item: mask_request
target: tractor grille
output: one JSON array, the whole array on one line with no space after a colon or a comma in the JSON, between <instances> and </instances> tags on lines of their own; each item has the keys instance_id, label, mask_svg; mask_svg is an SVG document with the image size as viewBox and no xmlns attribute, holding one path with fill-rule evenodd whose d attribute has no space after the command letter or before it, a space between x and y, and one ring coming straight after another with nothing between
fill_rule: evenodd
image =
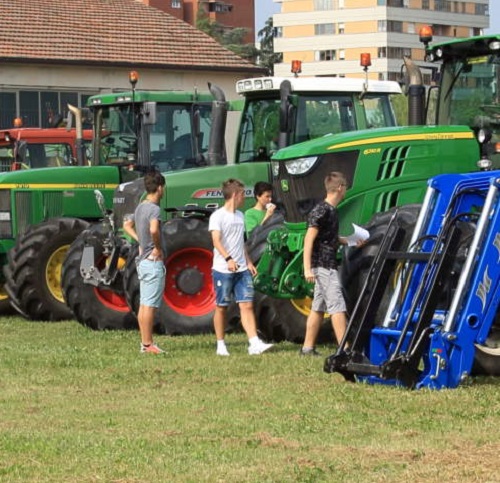
<instances>
[{"instance_id":1,"label":"tractor grille","mask_svg":"<svg viewBox=\"0 0 500 483\"><path fill-rule=\"evenodd\" d=\"M402 173L410 150L410 146L400 146L398 147L391 147L385 150L382 156L378 173L377 178L378 181L399 177Z\"/></svg>"},{"instance_id":2,"label":"tractor grille","mask_svg":"<svg viewBox=\"0 0 500 483\"><path fill-rule=\"evenodd\" d=\"M117 227L121 227L126 216L133 214L141 198L145 191L144 186L144 180L141 178L117 187L114 192L113 199L113 213L115 225Z\"/></svg>"},{"instance_id":3,"label":"tractor grille","mask_svg":"<svg viewBox=\"0 0 500 483\"><path fill-rule=\"evenodd\" d=\"M382 154L382 155L377 176L377 182L398 178L404 174L404 170L410 154L410 146L406 145L407 146L388 147ZM396 185L393 190L386 190L377 196L375 207L376 211L381 212L387 211L392 208L398 205L399 191Z\"/></svg>"},{"instance_id":4,"label":"tractor grille","mask_svg":"<svg viewBox=\"0 0 500 483\"><path fill-rule=\"evenodd\" d=\"M333 153L329 153L319 156L314 166L306 173L298 175L289 175L283 162L279 164L279 172L278 177L273 180L273 191L276 196L279 207L284 210L285 219L290 222L301 222L306 221L308 214L315 205L325 197L324 179L329 172L336 171L342 172L345 176L350 188L355 173L359 152L357 151L348 151L350 152Z\"/></svg>"},{"instance_id":5,"label":"tractor grille","mask_svg":"<svg viewBox=\"0 0 500 483\"><path fill-rule=\"evenodd\" d=\"M32 204L32 198L33 194L29 192L15 192L15 209L12 213L13 219L17 219L17 234L24 234L32 222L33 215Z\"/></svg>"},{"instance_id":6,"label":"tractor grille","mask_svg":"<svg viewBox=\"0 0 500 483\"><path fill-rule=\"evenodd\" d=\"M11 238L12 236L11 206L11 190L3 189L0 192L0 236L3 238Z\"/></svg>"},{"instance_id":7,"label":"tractor grille","mask_svg":"<svg viewBox=\"0 0 500 483\"><path fill-rule=\"evenodd\" d=\"M44 215L44 219L63 216L63 193L60 191L55 191L53 192L45 192L43 196L44 196L44 202L43 204L45 212Z\"/></svg>"}]
</instances>

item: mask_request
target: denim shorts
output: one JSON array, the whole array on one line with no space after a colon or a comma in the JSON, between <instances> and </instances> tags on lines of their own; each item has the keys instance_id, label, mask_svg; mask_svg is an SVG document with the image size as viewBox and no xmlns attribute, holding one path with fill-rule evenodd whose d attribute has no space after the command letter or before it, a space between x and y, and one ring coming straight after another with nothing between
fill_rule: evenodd
<instances>
[{"instance_id":1,"label":"denim shorts","mask_svg":"<svg viewBox=\"0 0 500 483\"><path fill-rule=\"evenodd\" d=\"M241 272L223 273L213 270L212 269L212 274L216 297L216 306L227 307L233 299L236 303L247 302L252 302L254 298L254 289L253 280L250 271L246 270Z\"/></svg>"},{"instance_id":2,"label":"denim shorts","mask_svg":"<svg viewBox=\"0 0 500 483\"><path fill-rule=\"evenodd\" d=\"M311 308L315 311L320 312L325 312L331 315L346 311L346 307L339 279L337 270L319 267L312 270L315 277L314 297Z\"/></svg>"},{"instance_id":3,"label":"denim shorts","mask_svg":"<svg viewBox=\"0 0 500 483\"><path fill-rule=\"evenodd\" d=\"M137 270L140 283L140 304L145 306L158 308L160 306L163 294L165 283L166 269L163 261L155 261L144 259L137 264Z\"/></svg>"}]
</instances>

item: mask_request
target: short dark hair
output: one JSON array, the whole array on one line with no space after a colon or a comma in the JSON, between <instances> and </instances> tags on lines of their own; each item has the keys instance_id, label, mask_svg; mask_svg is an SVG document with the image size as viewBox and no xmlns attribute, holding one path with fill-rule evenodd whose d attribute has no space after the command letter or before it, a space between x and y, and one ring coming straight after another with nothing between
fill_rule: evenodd
<instances>
[{"instance_id":1,"label":"short dark hair","mask_svg":"<svg viewBox=\"0 0 500 483\"><path fill-rule=\"evenodd\" d=\"M327 192L331 192L336 190L342 185L346 185L347 181L343 173L334 171L332 171L325 176L324 182L325 188Z\"/></svg>"},{"instance_id":2,"label":"short dark hair","mask_svg":"<svg viewBox=\"0 0 500 483\"><path fill-rule=\"evenodd\" d=\"M144 177L144 183L145 189L148 194L151 194L156 192L160 186L165 186L166 182L165 178L160 172L156 170L152 170L147 172Z\"/></svg>"},{"instance_id":3,"label":"short dark hair","mask_svg":"<svg viewBox=\"0 0 500 483\"><path fill-rule=\"evenodd\" d=\"M269 183L264 181L260 181L255 184L254 189L254 195L255 199L260 196L264 193L268 191L273 191L273 186Z\"/></svg>"},{"instance_id":4,"label":"short dark hair","mask_svg":"<svg viewBox=\"0 0 500 483\"><path fill-rule=\"evenodd\" d=\"M222 187L222 193L225 200L227 200L231 198L234 193L236 193L241 190L244 190L245 186L244 185L240 180L231 178L223 182Z\"/></svg>"}]
</instances>

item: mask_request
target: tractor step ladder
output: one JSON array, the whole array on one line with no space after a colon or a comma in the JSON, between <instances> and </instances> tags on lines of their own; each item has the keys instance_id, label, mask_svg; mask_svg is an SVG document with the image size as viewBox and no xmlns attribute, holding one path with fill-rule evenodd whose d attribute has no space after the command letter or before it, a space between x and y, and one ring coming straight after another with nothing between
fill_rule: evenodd
<instances>
[{"instance_id":1,"label":"tractor step ladder","mask_svg":"<svg viewBox=\"0 0 500 483\"><path fill-rule=\"evenodd\" d=\"M482 308L474 308L473 317L467 312L472 301L479 298L473 295L482 284L481 272L486 264L496 261L496 266L490 276L495 291L500 277L500 232L497 240L493 237L500 228L498 217L499 181L492 173L476 173L472 175L444 175L436 178L428 192L409 250L402 251L405 233L399 222L397 210L392 218L372 264L357 303L352 313L345 336L339 345L337 352L325 359L325 372L340 372L346 379L410 387L455 387L470 373L474 355L474 344L479 336L484 341L491 326L498 299L491 293L482 296L492 303L482 303ZM382 324L377 319L388 281L400 271L399 281ZM457 263L463 267L459 277L454 271ZM471 223L475 226L474 236L467 236L472 232ZM447 298L444 292L446 287L450 291Z\"/></svg>"}]
</instances>

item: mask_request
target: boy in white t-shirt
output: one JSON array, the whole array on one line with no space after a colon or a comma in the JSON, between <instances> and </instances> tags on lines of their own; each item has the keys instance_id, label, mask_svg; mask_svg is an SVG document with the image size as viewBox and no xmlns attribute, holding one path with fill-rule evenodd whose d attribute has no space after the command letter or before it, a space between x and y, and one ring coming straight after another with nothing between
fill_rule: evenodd
<instances>
[{"instance_id":1,"label":"boy in white t-shirt","mask_svg":"<svg viewBox=\"0 0 500 483\"><path fill-rule=\"evenodd\" d=\"M253 307L254 289L252 276L256 275L257 271L246 251L244 241L244 214L237 209L244 204L245 194L244 184L240 181L235 179L229 179L222 184L222 191L225 201L224 206L215 211L210 217L209 226L214 247L214 253L212 270L214 287L216 295L216 307L214 317L214 327L217 340L217 347L216 354L222 356L229 356L225 341L225 332L227 312L227 308L233 299L239 306L242 325L249 339L248 354L253 355L261 354L273 346L266 344L257 335L256 322Z\"/></svg>"}]
</instances>

